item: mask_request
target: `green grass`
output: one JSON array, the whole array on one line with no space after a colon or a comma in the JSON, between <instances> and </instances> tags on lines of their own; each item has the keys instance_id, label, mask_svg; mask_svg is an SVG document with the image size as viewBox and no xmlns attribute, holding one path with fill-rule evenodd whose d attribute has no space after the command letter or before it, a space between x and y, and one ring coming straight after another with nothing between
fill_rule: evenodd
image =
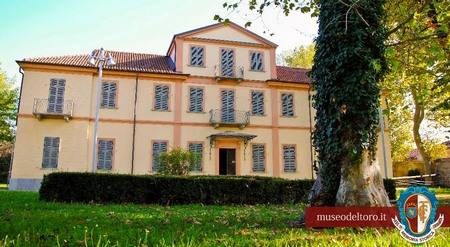
<instances>
[{"instance_id":1,"label":"green grass","mask_svg":"<svg viewBox=\"0 0 450 247\"><path fill-rule=\"evenodd\" d=\"M92 205L39 202L37 193L27 192L0 191L0 246L190 246L353 246L411 246L401 238L397 230L371 229L358 230L354 229L328 229L323 231L289 228L288 223L293 220L301 213L304 206L300 205L218 206L187 205L166 207L154 205ZM448 228L439 230L436 237L429 242L429 246L450 246L450 241L447 237L450 233Z\"/></svg>"},{"instance_id":2,"label":"green grass","mask_svg":"<svg viewBox=\"0 0 450 247\"><path fill-rule=\"evenodd\" d=\"M438 187L429 187L429 190L435 193L436 196L439 202L439 205L443 205L450 206L450 188ZM399 198L400 195L406 188L401 187L403 188L397 188L396 191L397 198Z\"/></svg>"}]
</instances>

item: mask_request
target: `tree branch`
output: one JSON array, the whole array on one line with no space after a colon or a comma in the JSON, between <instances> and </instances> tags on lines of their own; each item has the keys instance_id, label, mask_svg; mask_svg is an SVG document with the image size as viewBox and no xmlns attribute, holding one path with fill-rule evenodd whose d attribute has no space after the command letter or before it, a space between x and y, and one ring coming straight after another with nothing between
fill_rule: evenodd
<instances>
[{"instance_id":1,"label":"tree branch","mask_svg":"<svg viewBox=\"0 0 450 247\"><path fill-rule=\"evenodd\" d=\"M401 28L409 22L414 18L415 13L420 12L422 12L424 10L425 6L429 5L431 2L431 0L427 0L418 11L414 12L410 15L402 22L392 29L387 32L387 37L399 30Z\"/></svg>"}]
</instances>

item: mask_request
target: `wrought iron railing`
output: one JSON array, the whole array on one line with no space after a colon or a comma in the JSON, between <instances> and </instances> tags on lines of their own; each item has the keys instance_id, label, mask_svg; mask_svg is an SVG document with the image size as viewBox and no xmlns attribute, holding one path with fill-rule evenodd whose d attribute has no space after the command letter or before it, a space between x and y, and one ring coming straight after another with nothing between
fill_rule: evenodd
<instances>
[{"instance_id":1,"label":"wrought iron railing","mask_svg":"<svg viewBox=\"0 0 450 247\"><path fill-rule=\"evenodd\" d=\"M224 72L219 65L216 65L214 68L214 72L216 79L229 79L242 80L244 77L244 68L241 66L237 68L237 71L232 70L234 71L231 74L225 73Z\"/></svg>"},{"instance_id":2,"label":"wrought iron railing","mask_svg":"<svg viewBox=\"0 0 450 247\"><path fill-rule=\"evenodd\" d=\"M36 98L34 99L33 108L33 114L39 119L40 119L44 117L51 117L56 118L60 117L66 119L64 120L68 120L73 117L74 102L71 100L66 100L62 102L53 101L49 101L49 99L40 99Z\"/></svg>"},{"instance_id":3,"label":"wrought iron railing","mask_svg":"<svg viewBox=\"0 0 450 247\"><path fill-rule=\"evenodd\" d=\"M216 128L222 126L236 126L240 128L244 128L245 127L249 124L250 120L250 112L248 111L243 111L229 110L225 111L217 109L213 109L209 111L210 115L210 123Z\"/></svg>"}]
</instances>

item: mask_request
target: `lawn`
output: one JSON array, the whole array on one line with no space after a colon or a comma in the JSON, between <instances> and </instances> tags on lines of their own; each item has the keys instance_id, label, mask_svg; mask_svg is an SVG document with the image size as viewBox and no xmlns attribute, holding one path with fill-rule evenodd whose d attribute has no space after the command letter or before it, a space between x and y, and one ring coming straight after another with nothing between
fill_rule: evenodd
<instances>
[{"instance_id":1,"label":"lawn","mask_svg":"<svg viewBox=\"0 0 450 247\"><path fill-rule=\"evenodd\" d=\"M436 187L430 187L429 190L435 193L436 196L439 202L439 205L443 205L450 206L450 188ZM398 199L399 195L407 188L397 188L396 191L397 197Z\"/></svg>"},{"instance_id":2,"label":"lawn","mask_svg":"<svg viewBox=\"0 0 450 247\"><path fill-rule=\"evenodd\" d=\"M303 205L253 206L213 206L191 205L165 207L153 205L93 205L50 203L38 201L38 193L26 192L0 191L0 246L12 246L13 241L17 246L171 246L317 246L411 246L401 238L396 230L371 229L359 230L348 229L310 230L289 228L288 223L296 218L302 211ZM433 246L450 246L450 241L446 238L450 233L450 229L440 229L436 237L428 245Z\"/></svg>"}]
</instances>

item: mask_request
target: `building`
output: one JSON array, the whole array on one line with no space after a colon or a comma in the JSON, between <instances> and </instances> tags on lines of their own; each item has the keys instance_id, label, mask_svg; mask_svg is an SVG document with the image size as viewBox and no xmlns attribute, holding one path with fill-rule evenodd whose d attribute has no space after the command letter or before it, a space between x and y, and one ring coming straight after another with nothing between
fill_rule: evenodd
<instances>
[{"instance_id":1,"label":"building","mask_svg":"<svg viewBox=\"0 0 450 247\"><path fill-rule=\"evenodd\" d=\"M109 51L118 64L105 67L102 84L97 167L98 172L137 174L152 174L158 169L157 155L173 147L182 147L202 154L202 161L197 165L193 174L236 175L256 175L281 177L291 179L312 178L314 174L311 142L314 114L310 101L311 90L307 70L276 65L275 52L277 45L233 23L212 25L174 35L166 55L158 55ZM11 189L37 190L44 174L56 171L92 171L93 130L96 100L97 67L88 64L88 55L75 55L26 59L17 62L23 71L23 75L15 149L10 184ZM379 144L378 154L383 174L392 175L388 140L383 137L385 143Z\"/></svg>"}]
</instances>

